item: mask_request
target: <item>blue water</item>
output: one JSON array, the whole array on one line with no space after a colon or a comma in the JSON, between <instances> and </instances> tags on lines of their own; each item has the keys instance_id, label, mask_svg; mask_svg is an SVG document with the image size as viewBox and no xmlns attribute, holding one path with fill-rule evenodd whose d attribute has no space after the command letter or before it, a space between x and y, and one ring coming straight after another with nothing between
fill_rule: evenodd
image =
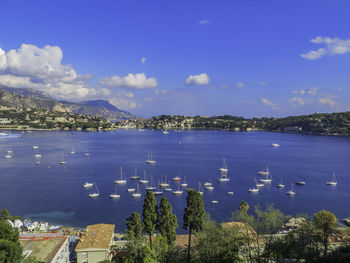
<instances>
[{"instance_id":1,"label":"blue water","mask_svg":"<svg viewBox=\"0 0 350 263\"><path fill-rule=\"evenodd\" d=\"M261 132L239 133L220 131L193 131L171 132L164 136L158 131L120 130L122 131L89 133L81 132L40 132L24 133L23 138L0 139L0 208L8 208L12 214L39 220L46 220L53 224L62 224L81 227L100 222L116 224L117 231L123 231L125 227L125 220L134 211L142 212L143 198L134 199L126 188L135 187L136 181L129 180L126 185L117 187L121 196L119 200L110 199L109 194L114 192L114 180L119 178L120 165L123 167L123 175L127 178L134 174L134 167L137 166L141 178L144 170L150 175L154 176L156 183L166 173L170 179L176 176L185 177L189 185L197 189L199 181L203 183L211 179L215 188L212 192L205 190L203 197L206 210L215 221L220 222L229 220L232 212L238 208L240 201L246 200L252 207L257 204L264 206L272 203L286 214L295 215L302 213L312 214L322 209L330 210L340 219L350 216L350 137L330 137ZM254 185L254 177L261 178L255 172L264 168L269 165L273 178L272 184L264 186L258 194L249 193L248 189ZM181 196L175 196L169 192L164 194L169 200L177 217L181 232L183 212L186 204L186 192ZM216 182L219 175L218 168L222 166L223 155L228 163L230 182L222 183ZM86 180L96 182L102 195L94 200L88 197L89 190L82 187ZM285 194L291 183L300 180L307 181L305 186L293 186L297 194L293 197ZM39 150L42 155L40 166L35 164L33 145L39 145ZM328 186L324 183L330 180L334 170L337 174L338 186ZM145 160L149 151L153 152L156 165L146 165ZM13 149L14 156L9 159L4 157L9 146ZM282 176L286 189L275 188ZM277 148L270 147L272 142L282 145ZM66 165L58 164L63 158L67 161ZM145 194L145 186L141 184L141 192ZM73 146L77 154L70 155ZM219 200L217 204L210 203L213 200ZM233 196L226 193L233 190ZM83 156L88 151L91 155Z\"/></svg>"}]
</instances>

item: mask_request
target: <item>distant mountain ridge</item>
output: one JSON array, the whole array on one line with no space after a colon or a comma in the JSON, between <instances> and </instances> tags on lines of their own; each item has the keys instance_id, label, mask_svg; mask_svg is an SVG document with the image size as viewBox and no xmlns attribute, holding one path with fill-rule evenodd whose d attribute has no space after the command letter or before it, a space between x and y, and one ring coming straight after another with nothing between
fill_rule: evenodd
<instances>
[{"instance_id":1,"label":"distant mountain ridge","mask_svg":"<svg viewBox=\"0 0 350 263\"><path fill-rule=\"evenodd\" d=\"M126 111L121 110L111 104L105 100L96 100L77 102L59 101L54 99L49 95L47 93L30 88L14 88L0 85L0 105L10 107L27 108L42 109L75 113L78 114L83 114L102 117L111 120L116 120L137 119L138 117Z\"/></svg>"}]
</instances>

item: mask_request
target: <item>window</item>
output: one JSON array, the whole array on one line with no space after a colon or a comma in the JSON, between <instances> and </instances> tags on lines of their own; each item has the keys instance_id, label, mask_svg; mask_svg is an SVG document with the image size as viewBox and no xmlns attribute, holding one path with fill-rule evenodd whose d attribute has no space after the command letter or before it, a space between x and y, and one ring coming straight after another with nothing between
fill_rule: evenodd
<instances>
[{"instance_id":1,"label":"window","mask_svg":"<svg viewBox=\"0 0 350 263\"><path fill-rule=\"evenodd\" d=\"M82 258L87 258L88 257L88 253L86 252L82 252Z\"/></svg>"}]
</instances>

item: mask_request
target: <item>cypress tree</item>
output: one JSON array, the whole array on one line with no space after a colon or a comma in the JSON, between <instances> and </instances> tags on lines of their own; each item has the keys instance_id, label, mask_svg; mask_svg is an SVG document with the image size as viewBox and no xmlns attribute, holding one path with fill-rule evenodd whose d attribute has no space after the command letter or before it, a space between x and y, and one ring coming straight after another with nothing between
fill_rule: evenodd
<instances>
[{"instance_id":1,"label":"cypress tree","mask_svg":"<svg viewBox=\"0 0 350 263\"><path fill-rule=\"evenodd\" d=\"M160 213L158 229L161 235L167 238L167 242L169 246L172 245L176 238L176 228L178 227L176 215L172 213L172 207L167 199L168 198L162 197L160 204Z\"/></svg>"},{"instance_id":2,"label":"cypress tree","mask_svg":"<svg viewBox=\"0 0 350 263\"><path fill-rule=\"evenodd\" d=\"M128 240L137 239L141 239L142 237L142 232L143 226L141 222L141 218L139 213L135 212L133 212L131 217L127 218L126 222L127 226L126 236Z\"/></svg>"},{"instance_id":3,"label":"cypress tree","mask_svg":"<svg viewBox=\"0 0 350 263\"><path fill-rule=\"evenodd\" d=\"M158 217L158 209L156 200L153 192L152 191L148 191L145 198L143 208L143 217L144 231L149 234L150 249L151 248L152 250L152 236L156 229Z\"/></svg>"},{"instance_id":4,"label":"cypress tree","mask_svg":"<svg viewBox=\"0 0 350 263\"><path fill-rule=\"evenodd\" d=\"M188 228L189 230L189 239L188 243L187 260L188 263L190 262L190 258L191 240L192 231L199 231L202 229L204 218L205 213L203 201L201 195L195 190L190 188L188 190L187 203L187 207L185 208L183 220L183 229L187 230Z\"/></svg>"}]
</instances>

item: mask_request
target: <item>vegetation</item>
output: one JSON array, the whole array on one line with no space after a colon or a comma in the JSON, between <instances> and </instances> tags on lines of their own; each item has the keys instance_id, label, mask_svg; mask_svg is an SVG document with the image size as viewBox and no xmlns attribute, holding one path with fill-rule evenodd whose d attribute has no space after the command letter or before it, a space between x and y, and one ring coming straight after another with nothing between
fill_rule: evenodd
<instances>
[{"instance_id":1,"label":"vegetation","mask_svg":"<svg viewBox=\"0 0 350 263\"><path fill-rule=\"evenodd\" d=\"M185 209L183 220L183 229L187 230L188 228L189 232L188 246L187 257L187 262L189 263L190 261L191 254L190 253L191 245L191 241L192 231L201 231L204 219L205 212L204 207L203 201L201 196L200 193L195 190L190 188L188 191L187 202L187 206Z\"/></svg>"},{"instance_id":2,"label":"vegetation","mask_svg":"<svg viewBox=\"0 0 350 263\"><path fill-rule=\"evenodd\" d=\"M152 237L156 229L158 217L158 210L156 200L153 192L152 191L148 191L145 198L143 208L143 220L144 230L147 234L148 232L149 238L150 248L152 248Z\"/></svg>"},{"instance_id":3,"label":"vegetation","mask_svg":"<svg viewBox=\"0 0 350 263\"><path fill-rule=\"evenodd\" d=\"M172 212L172 208L167 198L163 197L162 198L160 202L160 213L158 229L160 234L166 238L166 241L169 246L173 245L176 238L176 228L178 227L176 215L175 216Z\"/></svg>"}]
</instances>

